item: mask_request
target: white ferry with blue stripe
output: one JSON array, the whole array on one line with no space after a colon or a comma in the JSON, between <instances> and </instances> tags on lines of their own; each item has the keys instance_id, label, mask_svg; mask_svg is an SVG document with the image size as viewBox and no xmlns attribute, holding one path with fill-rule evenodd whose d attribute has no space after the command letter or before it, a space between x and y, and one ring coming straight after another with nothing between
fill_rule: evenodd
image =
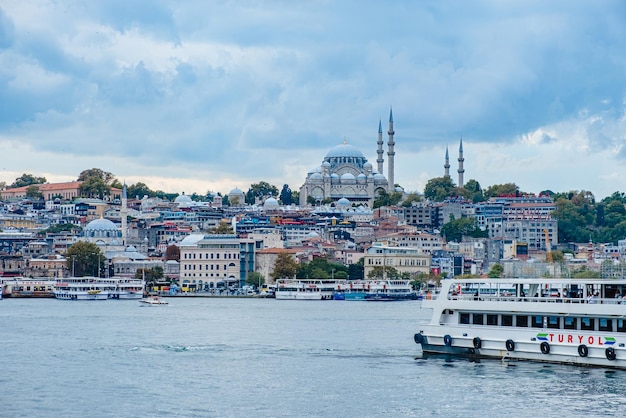
<instances>
[{"instance_id":1,"label":"white ferry with blue stripe","mask_svg":"<svg viewBox=\"0 0 626 418\"><path fill-rule=\"evenodd\" d=\"M622 299L626 292L626 279L545 279L476 279L442 280L440 293L422 302L422 309L432 309L432 316L429 322L421 325L414 337L416 343L421 345L424 353L463 355L476 357L536 361L626 369L626 300Z\"/></svg>"}]
</instances>

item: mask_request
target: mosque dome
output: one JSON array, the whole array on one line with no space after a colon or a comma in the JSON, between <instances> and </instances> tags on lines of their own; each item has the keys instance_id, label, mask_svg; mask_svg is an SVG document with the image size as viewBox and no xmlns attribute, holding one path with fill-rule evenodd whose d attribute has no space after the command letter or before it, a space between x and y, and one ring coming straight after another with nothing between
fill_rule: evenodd
<instances>
[{"instance_id":1,"label":"mosque dome","mask_svg":"<svg viewBox=\"0 0 626 418\"><path fill-rule=\"evenodd\" d=\"M341 175L341 180L344 181L354 181L356 180L355 176L351 173L343 173L345 174Z\"/></svg>"},{"instance_id":2,"label":"mosque dome","mask_svg":"<svg viewBox=\"0 0 626 418\"><path fill-rule=\"evenodd\" d=\"M277 199L273 198L274 197L270 197L266 199L263 206L265 207L263 208L275 208L279 206Z\"/></svg>"},{"instance_id":3,"label":"mosque dome","mask_svg":"<svg viewBox=\"0 0 626 418\"><path fill-rule=\"evenodd\" d=\"M309 177L310 180L322 180L323 178L323 176L318 172L313 172Z\"/></svg>"},{"instance_id":4,"label":"mosque dome","mask_svg":"<svg viewBox=\"0 0 626 418\"><path fill-rule=\"evenodd\" d=\"M183 193L175 198L174 202L179 204L184 203L191 203L192 201L192 199L188 196L184 194L184 191Z\"/></svg>"},{"instance_id":5,"label":"mosque dome","mask_svg":"<svg viewBox=\"0 0 626 418\"><path fill-rule=\"evenodd\" d=\"M377 182L387 181L387 180L384 175L380 174L381 173L377 173L375 174L374 175L374 180Z\"/></svg>"},{"instance_id":6,"label":"mosque dome","mask_svg":"<svg viewBox=\"0 0 626 418\"><path fill-rule=\"evenodd\" d=\"M103 218L99 218L89 222L85 228L85 231L118 231L117 227L112 221Z\"/></svg>"},{"instance_id":7,"label":"mosque dome","mask_svg":"<svg viewBox=\"0 0 626 418\"><path fill-rule=\"evenodd\" d=\"M345 142L334 147L327 152L326 158L350 157L355 158L361 158L361 159L365 158L361 152L355 147Z\"/></svg>"},{"instance_id":8,"label":"mosque dome","mask_svg":"<svg viewBox=\"0 0 626 418\"><path fill-rule=\"evenodd\" d=\"M321 166L324 167L330 167L331 165L328 161L324 161Z\"/></svg>"},{"instance_id":9,"label":"mosque dome","mask_svg":"<svg viewBox=\"0 0 626 418\"><path fill-rule=\"evenodd\" d=\"M358 182L366 182L367 178L367 176L365 174L361 173L356 177Z\"/></svg>"},{"instance_id":10,"label":"mosque dome","mask_svg":"<svg viewBox=\"0 0 626 418\"><path fill-rule=\"evenodd\" d=\"M237 188L233 188L229 193L229 195L244 195L244 192L241 190Z\"/></svg>"},{"instance_id":11,"label":"mosque dome","mask_svg":"<svg viewBox=\"0 0 626 418\"><path fill-rule=\"evenodd\" d=\"M337 201L336 206L339 207L343 208L347 208L351 207L351 203L347 198L343 197Z\"/></svg>"},{"instance_id":12,"label":"mosque dome","mask_svg":"<svg viewBox=\"0 0 626 418\"><path fill-rule=\"evenodd\" d=\"M372 164L368 162L366 163L365 163L363 167L365 168L363 169L370 170L370 172L373 168Z\"/></svg>"}]
</instances>

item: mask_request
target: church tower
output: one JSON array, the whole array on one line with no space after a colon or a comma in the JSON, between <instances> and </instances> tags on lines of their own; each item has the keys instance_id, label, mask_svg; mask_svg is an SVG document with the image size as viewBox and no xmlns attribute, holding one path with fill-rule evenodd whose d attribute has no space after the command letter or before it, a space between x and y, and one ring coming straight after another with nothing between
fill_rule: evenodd
<instances>
[{"instance_id":1,"label":"church tower","mask_svg":"<svg viewBox=\"0 0 626 418\"><path fill-rule=\"evenodd\" d=\"M383 148L383 138L382 123L380 119L379 120L378 139L377 143L378 147L377 152L378 156L377 161L377 169L378 173L382 174L383 172L383 165L384 161L383 156L384 153Z\"/></svg>"},{"instance_id":2,"label":"church tower","mask_svg":"<svg viewBox=\"0 0 626 418\"><path fill-rule=\"evenodd\" d=\"M122 199L120 212L122 232L122 243L125 249L126 248L127 240L127 192L126 183L124 182L123 186L122 195Z\"/></svg>"},{"instance_id":3,"label":"church tower","mask_svg":"<svg viewBox=\"0 0 626 418\"><path fill-rule=\"evenodd\" d=\"M449 170L450 168L449 155L448 148L446 145L445 161L444 166L445 172L444 177L449 178L450 176Z\"/></svg>"},{"instance_id":4,"label":"church tower","mask_svg":"<svg viewBox=\"0 0 626 418\"><path fill-rule=\"evenodd\" d=\"M394 155L395 157L394 144L395 146L394 139L393 118L392 109L390 108L389 124L388 137L388 174L387 178L388 182L388 189L389 193L395 191L394 172Z\"/></svg>"},{"instance_id":5,"label":"church tower","mask_svg":"<svg viewBox=\"0 0 626 418\"><path fill-rule=\"evenodd\" d=\"M458 163L459 161L458 176L458 183L457 187L463 187L464 183L463 176L464 174L463 161L464 163L462 137L460 140L459 152Z\"/></svg>"}]
</instances>

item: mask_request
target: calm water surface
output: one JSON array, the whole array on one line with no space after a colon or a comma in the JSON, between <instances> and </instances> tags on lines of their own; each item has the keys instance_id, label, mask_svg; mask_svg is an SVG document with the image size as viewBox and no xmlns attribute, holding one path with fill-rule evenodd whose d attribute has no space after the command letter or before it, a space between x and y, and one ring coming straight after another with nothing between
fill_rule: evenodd
<instances>
[{"instance_id":1,"label":"calm water surface","mask_svg":"<svg viewBox=\"0 0 626 418\"><path fill-rule=\"evenodd\" d=\"M494 360L478 362L442 357L422 357L412 338L421 320L428 316L418 302L285 301L250 299L172 298L168 306L140 307L137 301L106 301L80 302L49 300L7 299L0 301L0 400L0 417L145 417L149 416L212 417L266 417L489 416L597 416L626 414L626 372L518 362L509 364Z\"/></svg>"}]
</instances>

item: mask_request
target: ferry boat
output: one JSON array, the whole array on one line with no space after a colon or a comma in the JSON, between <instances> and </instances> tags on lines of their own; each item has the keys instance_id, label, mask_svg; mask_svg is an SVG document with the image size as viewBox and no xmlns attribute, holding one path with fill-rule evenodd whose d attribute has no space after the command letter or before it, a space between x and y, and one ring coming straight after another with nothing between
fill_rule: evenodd
<instances>
[{"instance_id":1,"label":"ferry boat","mask_svg":"<svg viewBox=\"0 0 626 418\"><path fill-rule=\"evenodd\" d=\"M429 322L421 325L414 337L416 343L421 345L424 353L434 353L505 359L537 361L588 366L599 366L626 369L626 300L621 299L626 293L626 279L545 279L477 279L443 280L439 294L423 300L421 309L432 309L432 316Z\"/></svg>"},{"instance_id":2,"label":"ferry boat","mask_svg":"<svg viewBox=\"0 0 626 418\"><path fill-rule=\"evenodd\" d=\"M94 277L72 277L57 279L54 288L54 294L57 299L70 300L107 300L110 294L114 293L116 288L114 280Z\"/></svg>"},{"instance_id":3,"label":"ferry boat","mask_svg":"<svg viewBox=\"0 0 626 418\"><path fill-rule=\"evenodd\" d=\"M54 287L55 281L52 279L48 280L42 279L33 279L18 277L3 281L2 287L6 297L17 298L54 298Z\"/></svg>"},{"instance_id":4,"label":"ferry boat","mask_svg":"<svg viewBox=\"0 0 626 418\"><path fill-rule=\"evenodd\" d=\"M346 282L342 280L301 279L278 279L276 282L275 297L278 300L332 300L337 286Z\"/></svg>"},{"instance_id":5,"label":"ferry boat","mask_svg":"<svg viewBox=\"0 0 626 418\"><path fill-rule=\"evenodd\" d=\"M417 300L419 295L413 290L409 280L383 280L375 282L363 298L367 301L389 301L412 300Z\"/></svg>"},{"instance_id":6,"label":"ferry boat","mask_svg":"<svg viewBox=\"0 0 626 418\"><path fill-rule=\"evenodd\" d=\"M145 284L144 280L132 278L114 277L115 289L109 293L109 298L113 299L128 300L141 300L144 296Z\"/></svg>"}]
</instances>

